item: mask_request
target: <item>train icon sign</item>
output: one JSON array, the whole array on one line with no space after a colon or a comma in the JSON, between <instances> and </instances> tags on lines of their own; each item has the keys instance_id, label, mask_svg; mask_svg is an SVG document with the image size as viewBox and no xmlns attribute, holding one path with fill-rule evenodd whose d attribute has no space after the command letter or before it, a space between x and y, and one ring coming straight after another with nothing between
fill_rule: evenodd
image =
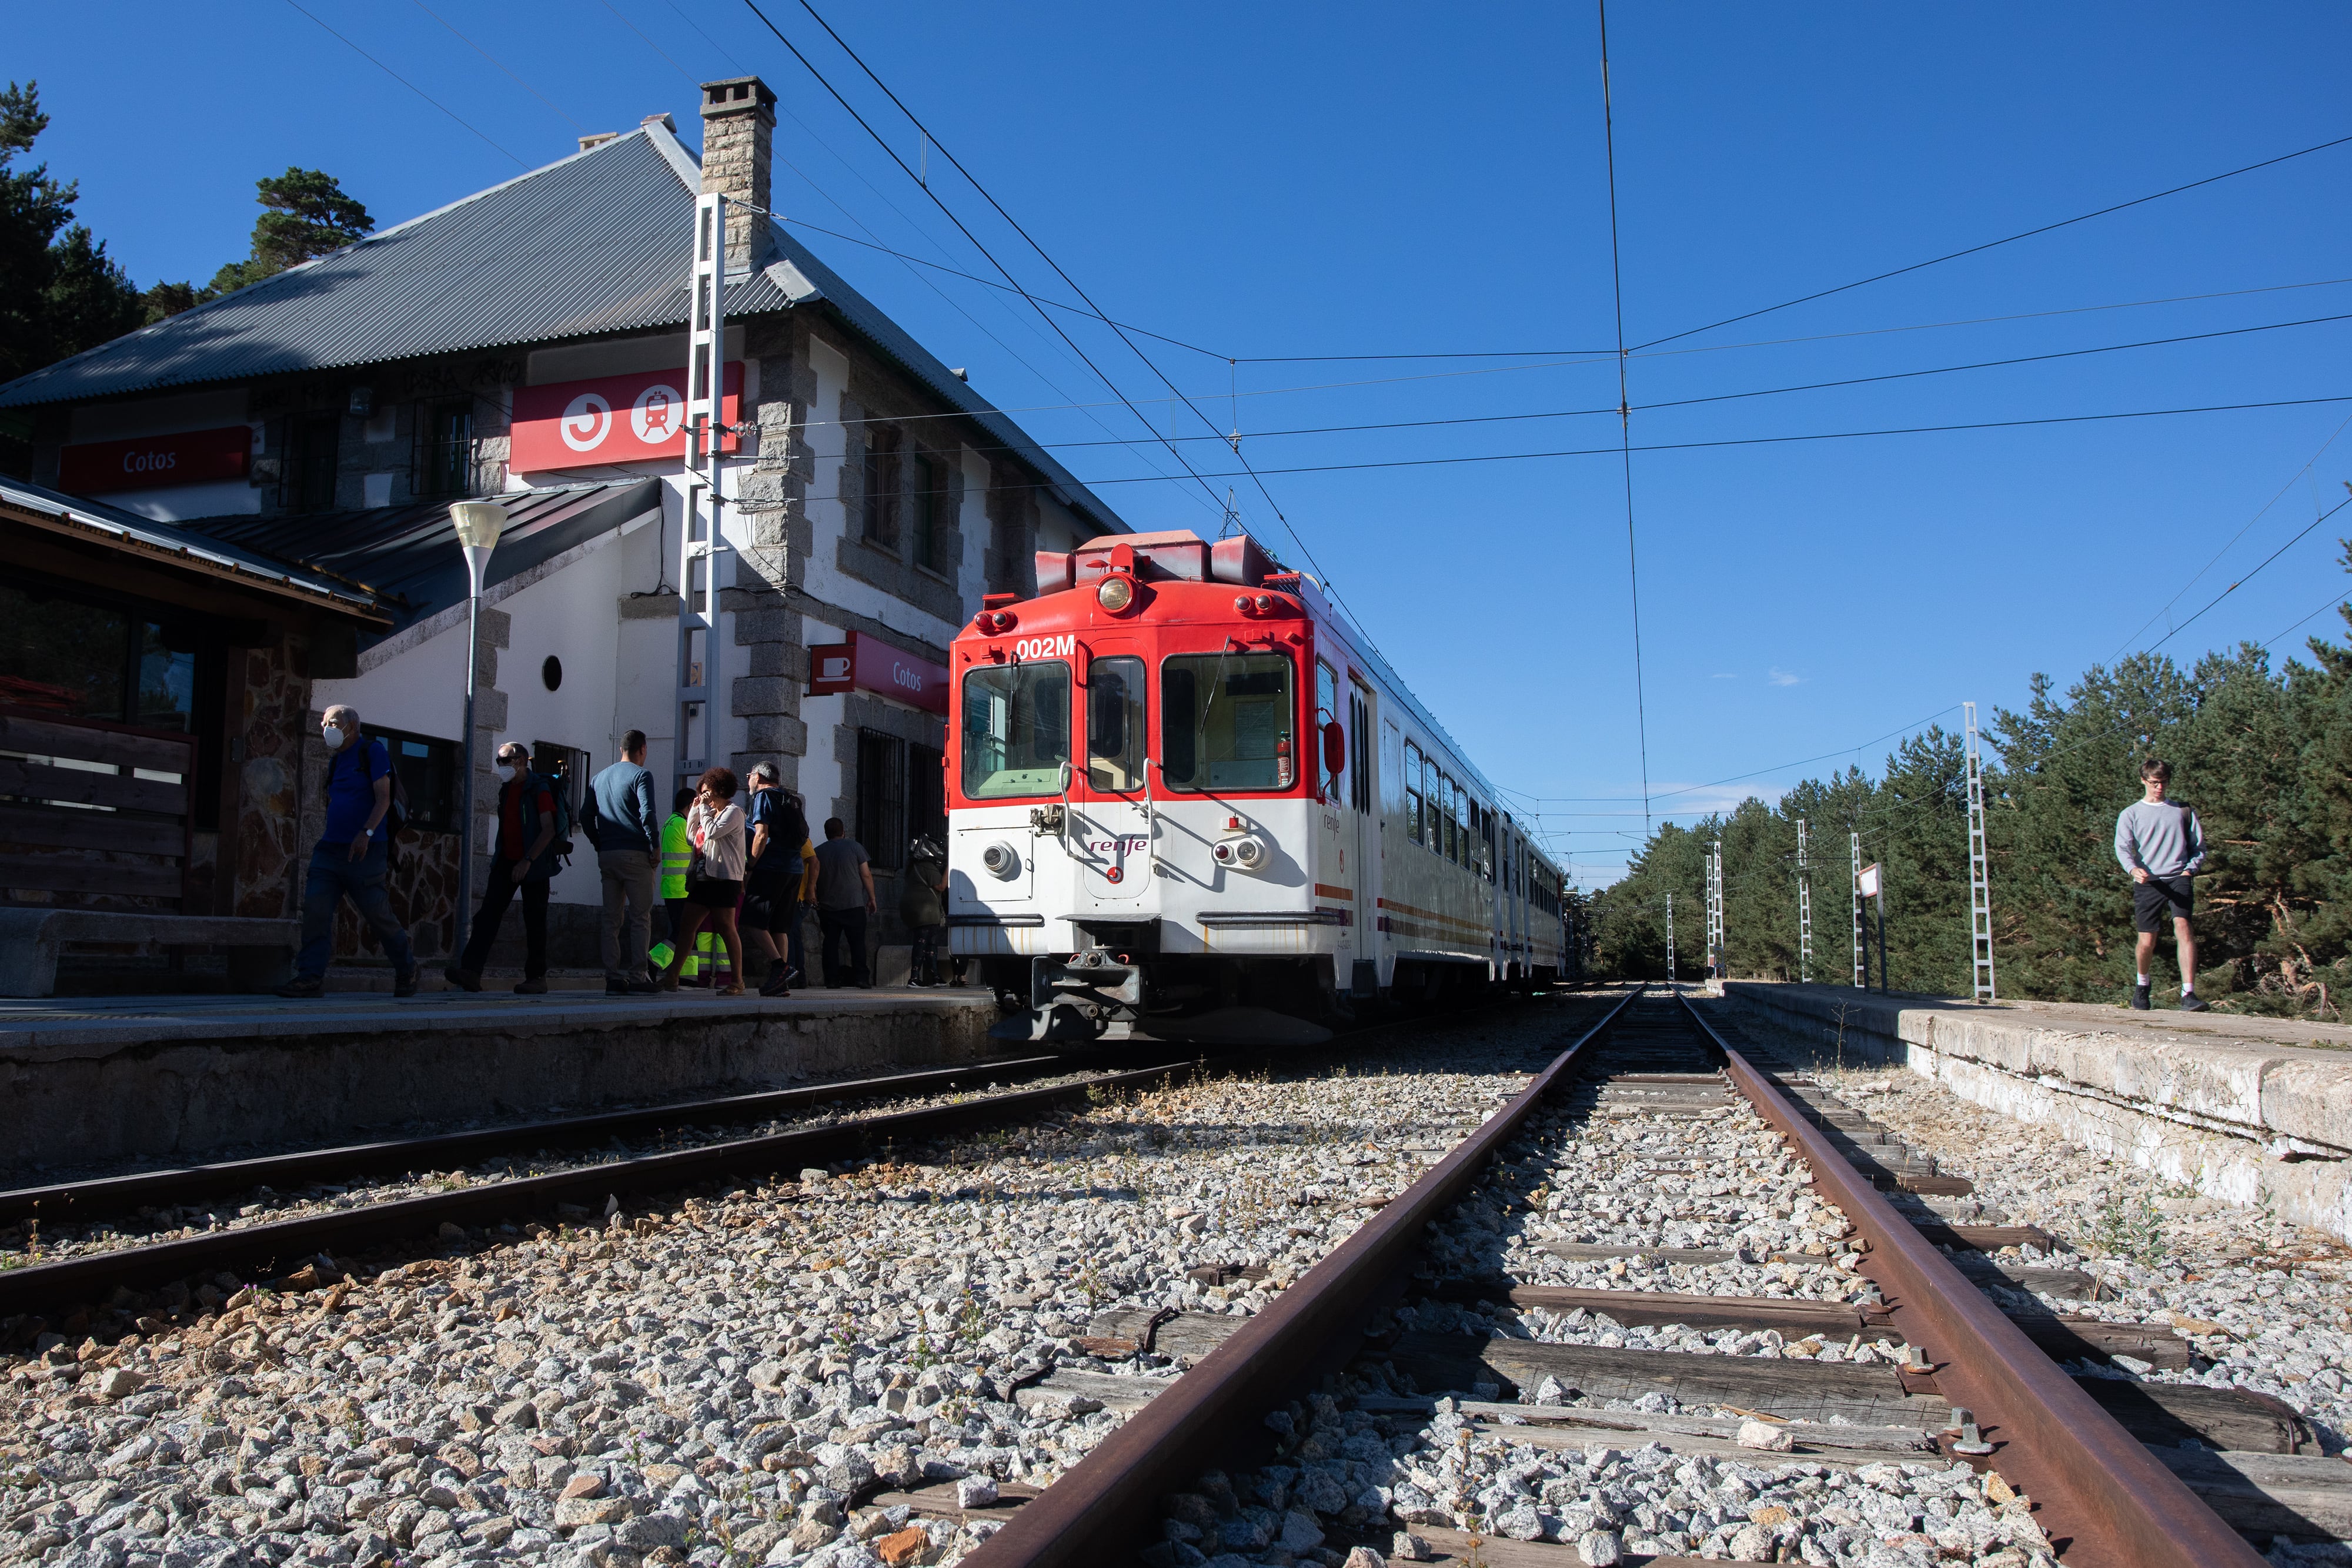
<instances>
[{"instance_id":1,"label":"train icon sign","mask_svg":"<svg viewBox=\"0 0 2352 1568\"><path fill-rule=\"evenodd\" d=\"M683 367L673 371L660 371L517 389L515 395L510 468L522 473L679 456L685 451L688 381ZM739 422L742 369L739 361L725 366L721 418L729 425ZM731 434L722 439L721 451L737 451L740 441Z\"/></svg>"}]
</instances>

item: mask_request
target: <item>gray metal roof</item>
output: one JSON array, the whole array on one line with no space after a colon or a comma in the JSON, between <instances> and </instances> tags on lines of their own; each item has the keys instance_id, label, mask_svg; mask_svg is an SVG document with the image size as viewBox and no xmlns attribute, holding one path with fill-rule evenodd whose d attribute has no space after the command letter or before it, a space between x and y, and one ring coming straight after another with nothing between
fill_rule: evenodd
<instances>
[{"instance_id":1,"label":"gray metal roof","mask_svg":"<svg viewBox=\"0 0 2352 1568\"><path fill-rule=\"evenodd\" d=\"M152 391L310 371L352 369L424 356L679 326L686 321L688 274L685 245L699 181L698 163L670 131L656 122L0 386L0 409L84 402ZM1063 466L779 225L769 224L772 263L731 280L725 308L735 319L819 303L1038 471L1056 497L1115 532L1129 527Z\"/></svg>"},{"instance_id":2,"label":"gray metal roof","mask_svg":"<svg viewBox=\"0 0 2352 1568\"><path fill-rule=\"evenodd\" d=\"M374 594L363 587L322 573L289 570L288 562L238 544L226 543L189 526L158 523L103 504L69 496L22 480L0 476L0 504L64 525L104 541L130 546L146 554L174 559L194 568L251 582L255 586L331 601L342 611L373 618L386 613Z\"/></svg>"},{"instance_id":3,"label":"gray metal roof","mask_svg":"<svg viewBox=\"0 0 2352 1568\"><path fill-rule=\"evenodd\" d=\"M265 559L294 563L365 590L385 609L394 632L464 601L469 579L450 523L450 498L391 507L268 517L223 517L194 520L182 526L221 544ZM498 502L509 518L486 571L485 587L504 582L591 538L661 509L661 482L650 477L503 492L471 498Z\"/></svg>"}]
</instances>

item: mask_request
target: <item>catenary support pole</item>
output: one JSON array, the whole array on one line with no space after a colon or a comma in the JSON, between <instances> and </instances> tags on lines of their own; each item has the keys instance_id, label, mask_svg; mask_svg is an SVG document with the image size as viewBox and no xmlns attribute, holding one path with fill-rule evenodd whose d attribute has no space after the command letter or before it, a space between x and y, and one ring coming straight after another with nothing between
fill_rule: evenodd
<instances>
[{"instance_id":1,"label":"catenary support pole","mask_svg":"<svg viewBox=\"0 0 2352 1568\"><path fill-rule=\"evenodd\" d=\"M1970 915L1974 997L1981 1004L1997 1000L1993 955L1980 741L1975 702L1964 703L1970 868Z\"/></svg>"},{"instance_id":2,"label":"catenary support pole","mask_svg":"<svg viewBox=\"0 0 2352 1568\"><path fill-rule=\"evenodd\" d=\"M1867 928L1865 925L1862 893L1860 838L1858 831L1850 834L1852 862L1852 897L1851 918L1853 944L1853 983L1855 988L1868 989Z\"/></svg>"},{"instance_id":3,"label":"catenary support pole","mask_svg":"<svg viewBox=\"0 0 2352 1568\"><path fill-rule=\"evenodd\" d=\"M1807 823L1805 819L1798 819L1798 897L1800 929L1800 982L1809 984L1812 936L1811 920Z\"/></svg>"},{"instance_id":4,"label":"catenary support pole","mask_svg":"<svg viewBox=\"0 0 2352 1568\"><path fill-rule=\"evenodd\" d=\"M719 580L724 545L721 525L721 457L725 444L724 299L728 200L719 193L698 196L693 233L687 403L687 490L677 565L680 599L677 669L676 779L690 782L725 751L714 697L719 678Z\"/></svg>"},{"instance_id":5,"label":"catenary support pole","mask_svg":"<svg viewBox=\"0 0 2352 1568\"><path fill-rule=\"evenodd\" d=\"M1665 935L1667 983L1671 988L1676 982L1673 898L1671 892L1665 894Z\"/></svg>"}]
</instances>

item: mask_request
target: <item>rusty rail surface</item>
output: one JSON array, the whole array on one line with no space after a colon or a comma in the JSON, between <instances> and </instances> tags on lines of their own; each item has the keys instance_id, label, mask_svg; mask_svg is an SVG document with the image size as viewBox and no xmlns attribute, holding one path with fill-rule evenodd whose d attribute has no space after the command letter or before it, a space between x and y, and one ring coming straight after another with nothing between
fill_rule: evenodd
<instances>
[{"instance_id":1,"label":"rusty rail surface","mask_svg":"<svg viewBox=\"0 0 2352 1568\"><path fill-rule=\"evenodd\" d=\"M2007 1479L2043 1505L2040 1521L2053 1542L2072 1536L2063 1561L2088 1568L2260 1568L2265 1560L2081 1388L1882 1197L1868 1179L1679 993L1676 998L1703 1035L1723 1052L1733 1084L1809 1161L1816 1186L1842 1209L1869 1241L1864 1270L1880 1286L1899 1333L1935 1359L1937 1386L1954 1405L1968 1406L1998 1448L1997 1466Z\"/></svg>"},{"instance_id":2,"label":"rusty rail surface","mask_svg":"<svg viewBox=\"0 0 2352 1568\"><path fill-rule=\"evenodd\" d=\"M1542 1101L1574 1071L1580 1051L1612 1029L1645 988L1638 987L1557 1058L1520 1093L1293 1285L1116 1430L1078 1464L1013 1514L1004 1527L963 1560L971 1568L1095 1568L1129 1561L1146 1537L1159 1497L1213 1461L1228 1460L1235 1446L1301 1381L1352 1354L1361 1341L1363 1322L1423 1246L1424 1227L1458 1201L1487 1162L1504 1148Z\"/></svg>"}]
</instances>

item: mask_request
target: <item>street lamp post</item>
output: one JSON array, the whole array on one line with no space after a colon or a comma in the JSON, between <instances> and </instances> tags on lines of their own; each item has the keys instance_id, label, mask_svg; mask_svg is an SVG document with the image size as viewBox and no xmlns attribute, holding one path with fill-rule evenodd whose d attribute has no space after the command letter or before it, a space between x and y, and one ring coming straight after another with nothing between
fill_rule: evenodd
<instances>
[{"instance_id":1,"label":"street lamp post","mask_svg":"<svg viewBox=\"0 0 2352 1568\"><path fill-rule=\"evenodd\" d=\"M465 698L459 883L454 916L451 953L452 962L462 962L472 891L472 867L476 831L475 789L477 765L476 703L478 671L478 611L487 567L509 517L504 508L494 502L458 502L450 507L451 518L468 567L469 588Z\"/></svg>"}]
</instances>

